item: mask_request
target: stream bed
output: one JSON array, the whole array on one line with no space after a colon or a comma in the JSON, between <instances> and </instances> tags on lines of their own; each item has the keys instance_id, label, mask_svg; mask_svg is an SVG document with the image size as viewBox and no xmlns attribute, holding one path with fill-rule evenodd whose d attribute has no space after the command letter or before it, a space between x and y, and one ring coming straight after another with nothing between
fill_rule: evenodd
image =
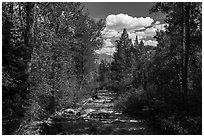
<instances>
[{"instance_id":1,"label":"stream bed","mask_svg":"<svg viewBox=\"0 0 204 137\"><path fill-rule=\"evenodd\" d=\"M60 112L57 112L53 117L49 119L46 125L43 130L43 134L52 135L156 135L160 133L148 126L148 122L144 119L138 118L132 118L123 114L122 112L115 110L113 106L114 102L115 93L107 90L99 90L94 98L93 97L82 101L82 107L75 109L66 109Z\"/></svg>"}]
</instances>

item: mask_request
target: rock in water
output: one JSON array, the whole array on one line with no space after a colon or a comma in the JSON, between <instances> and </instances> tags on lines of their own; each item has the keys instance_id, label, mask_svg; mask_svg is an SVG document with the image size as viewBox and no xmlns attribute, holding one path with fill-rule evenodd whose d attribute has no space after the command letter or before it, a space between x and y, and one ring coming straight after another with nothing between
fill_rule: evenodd
<instances>
[{"instance_id":1,"label":"rock in water","mask_svg":"<svg viewBox=\"0 0 204 137\"><path fill-rule=\"evenodd\" d=\"M65 113L70 114L76 114L76 110L75 110L71 108L64 110Z\"/></svg>"}]
</instances>

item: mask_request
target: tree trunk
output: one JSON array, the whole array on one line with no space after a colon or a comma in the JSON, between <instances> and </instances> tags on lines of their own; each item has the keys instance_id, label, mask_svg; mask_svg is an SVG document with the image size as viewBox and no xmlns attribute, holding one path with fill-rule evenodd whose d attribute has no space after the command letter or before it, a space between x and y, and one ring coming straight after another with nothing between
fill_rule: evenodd
<instances>
[{"instance_id":1,"label":"tree trunk","mask_svg":"<svg viewBox=\"0 0 204 137\"><path fill-rule=\"evenodd\" d=\"M25 4L26 18L26 27L24 31L24 42L27 47L27 54L28 54L26 58L28 63L27 66L27 72L25 72L29 75L30 75L32 66L32 56L34 45L34 40L35 42L34 37L35 37L34 30L35 13L35 3L33 2L28 2ZM30 79L29 77L28 79Z\"/></svg>"},{"instance_id":2,"label":"tree trunk","mask_svg":"<svg viewBox=\"0 0 204 137\"><path fill-rule=\"evenodd\" d=\"M183 100L184 106L185 106L187 102L188 86L188 62L189 58L188 56L189 52L188 54L189 48L189 41L190 43L189 38L190 38L189 33L189 17L190 11L189 7L190 3L183 3L183 8L182 6L183 12L183 37L182 42L183 48L182 57L183 55L182 60L182 82L183 96Z\"/></svg>"},{"instance_id":3,"label":"tree trunk","mask_svg":"<svg viewBox=\"0 0 204 137\"><path fill-rule=\"evenodd\" d=\"M35 3L29 2L27 2L25 6L26 12L26 23L25 34L24 38L25 42L25 44L28 48L29 52L28 51L29 56L28 54L28 60L31 60L31 56L32 50L33 46L32 48L33 36L34 38L33 33L34 35L33 29L35 29L31 27L33 27L34 17L33 10Z\"/></svg>"}]
</instances>

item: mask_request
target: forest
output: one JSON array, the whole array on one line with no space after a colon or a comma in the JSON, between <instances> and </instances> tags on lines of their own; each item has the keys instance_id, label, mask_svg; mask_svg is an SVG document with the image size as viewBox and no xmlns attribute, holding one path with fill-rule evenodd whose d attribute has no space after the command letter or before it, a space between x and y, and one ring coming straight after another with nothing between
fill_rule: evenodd
<instances>
[{"instance_id":1,"label":"forest","mask_svg":"<svg viewBox=\"0 0 204 137\"><path fill-rule=\"evenodd\" d=\"M165 29L157 31L154 37L158 43L157 46L145 45L142 40L140 41L136 38L133 43L128 34L127 30L124 28L120 37L116 42L116 50L110 63L103 59L99 65L96 60L98 56L95 51L102 48L103 42L102 30L106 27L106 22L103 18L97 21L91 18L82 3L76 2L3 2L2 5L2 134L9 135L15 135L24 134L28 135L37 134L47 134L44 128L49 126L48 119L59 116L59 112L63 112L65 109L73 110L80 107L80 102L90 97L97 99L97 92L104 91L110 91L114 93L113 108L130 117L138 117L147 121L150 126L159 131L159 134L202 135L202 3L196 2L158 2L149 10L150 14L160 12L165 14ZM88 134L100 134L102 131L95 133L100 130L91 128ZM75 114L80 117L80 113ZM69 134L78 134L78 132Z\"/></svg>"}]
</instances>

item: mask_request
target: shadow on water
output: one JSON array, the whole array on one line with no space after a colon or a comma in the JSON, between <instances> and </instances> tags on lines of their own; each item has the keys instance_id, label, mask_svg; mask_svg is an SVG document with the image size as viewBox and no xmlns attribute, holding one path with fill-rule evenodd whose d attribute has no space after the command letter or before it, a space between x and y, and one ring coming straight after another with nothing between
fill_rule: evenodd
<instances>
[{"instance_id":1,"label":"shadow on water","mask_svg":"<svg viewBox=\"0 0 204 137\"><path fill-rule=\"evenodd\" d=\"M113 99L115 95L111 92L106 90L100 90L97 94L98 98L96 99L89 98L89 99L82 101L83 103L81 108L75 109L67 109L61 112L59 112L52 118L50 123L44 125L43 133L49 135L54 135L59 134L64 135L68 134L87 135L130 135L144 134L149 135L159 134L159 132L154 130L148 126L147 122L141 118L135 119L129 118L131 117L126 116L120 112L113 109Z\"/></svg>"}]
</instances>

